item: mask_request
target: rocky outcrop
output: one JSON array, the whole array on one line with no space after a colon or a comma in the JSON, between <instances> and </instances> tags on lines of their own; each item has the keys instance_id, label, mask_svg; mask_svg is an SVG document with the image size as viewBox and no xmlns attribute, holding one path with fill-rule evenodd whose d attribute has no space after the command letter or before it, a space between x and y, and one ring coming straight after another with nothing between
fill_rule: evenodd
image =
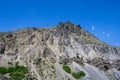
<instances>
[{"instance_id":1,"label":"rocky outcrop","mask_svg":"<svg viewBox=\"0 0 120 80\"><path fill-rule=\"evenodd\" d=\"M119 72L120 70L120 60L114 60L111 65L112 65L113 68L116 68Z\"/></svg>"},{"instance_id":2,"label":"rocky outcrop","mask_svg":"<svg viewBox=\"0 0 120 80\"><path fill-rule=\"evenodd\" d=\"M48 58L52 57L55 57L54 52L49 48L45 48L42 55L43 58L50 57Z\"/></svg>"},{"instance_id":3,"label":"rocky outcrop","mask_svg":"<svg viewBox=\"0 0 120 80\"><path fill-rule=\"evenodd\" d=\"M5 44L1 42L0 43L0 54L4 54L5 50Z\"/></svg>"},{"instance_id":4,"label":"rocky outcrop","mask_svg":"<svg viewBox=\"0 0 120 80\"><path fill-rule=\"evenodd\" d=\"M10 78L8 76L1 74L0 75L0 80L10 80Z\"/></svg>"},{"instance_id":5,"label":"rocky outcrop","mask_svg":"<svg viewBox=\"0 0 120 80\"><path fill-rule=\"evenodd\" d=\"M101 58L97 57L93 59L92 60L87 62L87 63L92 65L104 71L106 71L110 69L112 69L112 65L108 60Z\"/></svg>"}]
</instances>

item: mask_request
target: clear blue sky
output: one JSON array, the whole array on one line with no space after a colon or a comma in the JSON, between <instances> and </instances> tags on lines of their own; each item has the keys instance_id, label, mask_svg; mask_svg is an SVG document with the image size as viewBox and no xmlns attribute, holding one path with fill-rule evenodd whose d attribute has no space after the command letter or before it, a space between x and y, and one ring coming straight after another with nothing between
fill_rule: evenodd
<instances>
[{"instance_id":1,"label":"clear blue sky","mask_svg":"<svg viewBox=\"0 0 120 80\"><path fill-rule=\"evenodd\" d=\"M61 21L62 22L69 20L76 24L80 24L83 28L89 31L94 34L102 40L112 45L120 46L120 5L120 0L0 0L0 32L7 31L9 31L23 28L28 27L48 27L56 25L57 23Z\"/></svg>"}]
</instances>

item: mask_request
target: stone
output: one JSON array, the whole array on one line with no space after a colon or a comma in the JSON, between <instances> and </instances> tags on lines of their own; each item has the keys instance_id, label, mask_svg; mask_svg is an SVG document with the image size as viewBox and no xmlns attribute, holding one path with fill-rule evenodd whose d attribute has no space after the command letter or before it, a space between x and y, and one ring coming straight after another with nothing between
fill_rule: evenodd
<instances>
[{"instance_id":1,"label":"stone","mask_svg":"<svg viewBox=\"0 0 120 80\"><path fill-rule=\"evenodd\" d=\"M46 47L43 52L42 56L43 58L50 57L54 57L54 53L53 52L50 48Z\"/></svg>"},{"instance_id":2,"label":"stone","mask_svg":"<svg viewBox=\"0 0 120 80\"><path fill-rule=\"evenodd\" d=\"M4 54L5 50L5 44L2 42L0 42L0 54Z\"/></svg>"}]
</instances>

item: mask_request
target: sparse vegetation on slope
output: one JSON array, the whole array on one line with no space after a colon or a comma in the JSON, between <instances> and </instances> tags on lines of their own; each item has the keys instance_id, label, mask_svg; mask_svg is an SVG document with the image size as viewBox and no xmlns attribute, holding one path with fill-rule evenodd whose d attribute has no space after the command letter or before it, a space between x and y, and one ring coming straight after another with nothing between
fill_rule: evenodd
<instances>
[{"instance_id":1,"label":"sparse vegetation on slope","mask_svg":"<svg viewBox=\"0 0 120 80\"><path fill-rule=\"evenodd\" d=\"M64 71L65 71L73 76L75 79L79 79L85 76L86 75L85 72L81 71L76 73L71 71L71 68L68 66L64 65L63 67ZM71 74L71 73L72 73L73 74Z\"/></svg>"},{"instance_id":2,"label":"sparse vegetation on slope","mask_svg":"<svg viewBox=\"0 0 120 80\"><path fill-rule=\"evenodd\" d=\"M81 35L81 36L87 43L92 44L100 44L104 46L105 46L108 45L103 42L95 38L88 38L85 36Z\"/></svg>"},{"instance_id":3,"label":"sparse vegetation on slope","mask_svg":"<svg viewBox=\"0 0 120 80\"><path fill-rule=\"evenodd\" d=\"M25 76L27 72L28 74L28 70L27 67L22 66L18 66L18 65L14 67L7 67L9 68L4 67L0 67L0 74L5 74L9 73L9 74L11 78L11 80L22 80Z\"/></svg>"}]
</instances>

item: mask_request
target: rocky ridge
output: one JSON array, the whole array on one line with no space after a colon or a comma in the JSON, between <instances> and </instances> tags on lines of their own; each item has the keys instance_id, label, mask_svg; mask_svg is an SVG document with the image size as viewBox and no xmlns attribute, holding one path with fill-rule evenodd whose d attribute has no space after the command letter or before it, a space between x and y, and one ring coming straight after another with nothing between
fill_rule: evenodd
<instances>
[{"instance_id":1,"label":"rocky ridge","mask_svg":"<svg viewBox=\"0 0 120 80\"><path fill-rule=\"evenodd\" d=\"M74 77L67 73L63 70L63 65L67 65L68 66L75 72L81 71L81 70L85 72L86 75L78 80L120 80L120 49L116 47L112 46L109 45L104 42L100 41L98 38L91 34L87 31L83 29L80 25L76 25L68 21L64 23L60 23L56 26L51 28L39 28L41 29L35 28L30 28L8 32L0 33L0 66L4 66L6 67L10 66L14 66L16 62L19 62L19 64L28 67L30 76L26 76L24 80L76 80ZM1 79L0 75L0 79L4 80L5 75Z\"/></svg>"}]
</instances>

